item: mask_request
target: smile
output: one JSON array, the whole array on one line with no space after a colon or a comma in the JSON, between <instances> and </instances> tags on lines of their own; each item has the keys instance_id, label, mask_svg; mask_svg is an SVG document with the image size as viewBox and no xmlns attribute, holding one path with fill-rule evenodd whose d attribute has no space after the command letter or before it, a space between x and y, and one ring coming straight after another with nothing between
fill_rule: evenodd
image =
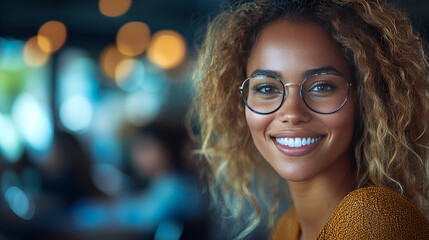
<instances>
[{"instance_id":1,"label":"smile","mask_svg":"<svg viewBox=\"0 0 429 240\"><path fill-rule=\"evenodd\" d=\"M320 136L319 137L307 138L275 138L275 141L280 144L286 146L293 148L296 148L308 145L313 144L319 141L324 137Z\"/></svg>"},{"instance_id":2,"label":"smile","mask_svg":"<svg viewBox=\"0 0 429 240\"><path fill-rule=\"evenodd\" d=\"M314 150L318 148L318 146L322 143L326 136L326 135L310 137L276 137L272 138L273 141L278 150L285 155L293 157L299 156L303 156L309 154Z\"/></svg>"}]
</instances>

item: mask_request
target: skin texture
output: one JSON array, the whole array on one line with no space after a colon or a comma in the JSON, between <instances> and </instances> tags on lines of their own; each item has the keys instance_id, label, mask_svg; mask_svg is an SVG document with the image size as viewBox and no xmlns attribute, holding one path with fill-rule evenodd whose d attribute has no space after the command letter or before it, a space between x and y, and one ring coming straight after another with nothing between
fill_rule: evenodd
<instances>
[{"instance_id":1,"label":"skin texture","mask_svg":"<svg viewBox=\"0 0 429 240\"><path fill-rule=\"evenodd\" d=\"M254 143L262 155L281 177L288 181L300 223L302 239L314 239L339 201L352 190L353 180L353 174L351 168L353 157L351 145L354 122L354 108L352 91L346 104L336 113L325 115L316 113L307 108L299 95L299 89L296 85L288 88L288 97L280 108L272 114L262 115L254 113L246 108L246 118ZM266 26L260 33L251 51L247 66L247 77L259 70L266 70L275 72L284 83L293 83L300 84L308 71L328 68L341 74L351 83L351 75L347 63L339 48L328 36L322 28L316 25L305 23L289 22L285 20L278 20ZM275 142L274 137L318 137L322 135L322 140L303 150L294 151L280 146Z\"/></svg>"}]
</instances>

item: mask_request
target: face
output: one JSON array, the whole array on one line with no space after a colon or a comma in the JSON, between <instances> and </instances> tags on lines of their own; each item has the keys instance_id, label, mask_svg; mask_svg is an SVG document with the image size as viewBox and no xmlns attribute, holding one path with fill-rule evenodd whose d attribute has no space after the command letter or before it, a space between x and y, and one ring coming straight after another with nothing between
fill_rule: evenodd
<instances>
[{"instance_id":1,"label":"face","mask_svg":"<svg viewBox=\"0 0 429 240\"><path fill-rule=\"evenodd\" d=\"M316 113L307 108L299 93L299 88L296 84L301 84L308 72L323 73L327 71L337 73L345 77L347 81L351 83L351 75L345 58L336 44L332 41L321 27L307 23L292 23L285 20L278 20L268 25L260 32L251 52L246 71L248 77L258 72L270 72L277 76L285 84L291 84L287 89L287 97L279 109L271 114L263 115L252 112L248 107L245 112L246 118L254 143L261 154L276 171L284 178L290 181L304 181L325 176L331 176L348 170L352 160L351 141L353 133L354 110L352 90L345 105L337 112L330 114L322 114ZM297 141L310 139L310 144L291 146L287 144L290 140Z\"/></svg>"},{"instance_id":2,"label":"face","mask_svg":"<svg viewBox=\"0 0 429 240\"><path fill-rule=\"evenodd\" d=\"M163 145L155 139L150 139L152 138L148 137L144 139L139 139L134 147L133 152L133 157L134 165L137 171L144 176L149 178L154 177L168 170L169 164L169 158L167 153Z\"/></svg>"}]
</instances>

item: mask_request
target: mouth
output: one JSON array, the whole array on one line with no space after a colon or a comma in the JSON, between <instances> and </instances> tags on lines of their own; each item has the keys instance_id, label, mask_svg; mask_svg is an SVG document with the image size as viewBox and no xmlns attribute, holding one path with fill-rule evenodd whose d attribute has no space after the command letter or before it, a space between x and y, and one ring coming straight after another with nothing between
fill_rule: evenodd
<instances>
[{"instance_id":1,"label":"mouth","mask_svg":"<svg viewBox=\"0 0 429 240\"><path fill-rule=\"evenodd\" d=\"M316 143L322 139L323 139L324 136L318 136L320 137L296 138L274 138L275 141L280 144L284 146L287 146L293 148L298 148L303 146L310 145Z\"/></svg>"},{"instance_id":2,"label":"mouth","mask_svg":"<svg viewBox=\"0 0 429 240\"><path fill-rule=\"evenodd\" d=\"M287 156L302 156L306 155L310 153L319 146L324 139L325 139L326 135L320 135L322 136L304 137L272 137L274 143L278 150L282 153Z\"/></svg>"}]
</instances>

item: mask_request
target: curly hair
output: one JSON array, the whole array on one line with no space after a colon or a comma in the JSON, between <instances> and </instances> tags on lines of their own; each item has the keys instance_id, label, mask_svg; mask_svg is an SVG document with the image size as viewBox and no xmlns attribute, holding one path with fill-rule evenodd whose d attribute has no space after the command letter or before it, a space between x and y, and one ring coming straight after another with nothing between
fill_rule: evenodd
<instances>
[{"instance_id":1,"label":"curly hair","mask_svg":"<svg viewBox=\"0 0 429 240\"><path fill-rule=\"evenodd\" d=\"M428 126L429 97L428 93L429 83L428 65L425 42L414 31L407 16L390 4L380 0L264 0L260 1L247 1L234 4L214 18L208 28L206 37L201 47L199 57L193 79L197 90L192 113L199 121L201 147L199 151L208 167L207 175L212 195L216 201L230 209L234 217L238 217L242 211L245 200L250 202L254 211L247 228L242 230L240 238L251 232L261 221L261 204L259 196L260 192L271 209L269 226L272 226L279 201L279 194L285 184L279 176L271 169L258 152L252 140L245 118L245 108L238 90L239 86L246 77L246 67L251 49L259 32L269 23L279 19L284 19L294 22L304 22L316 24L322 27L343 52L353 73L353 86L356 114L353 144L355 155L355 180L357 187L372 185L389 187L410 198L425 212L429 209L429 135Z\"/></svg>"}]
</instances>

